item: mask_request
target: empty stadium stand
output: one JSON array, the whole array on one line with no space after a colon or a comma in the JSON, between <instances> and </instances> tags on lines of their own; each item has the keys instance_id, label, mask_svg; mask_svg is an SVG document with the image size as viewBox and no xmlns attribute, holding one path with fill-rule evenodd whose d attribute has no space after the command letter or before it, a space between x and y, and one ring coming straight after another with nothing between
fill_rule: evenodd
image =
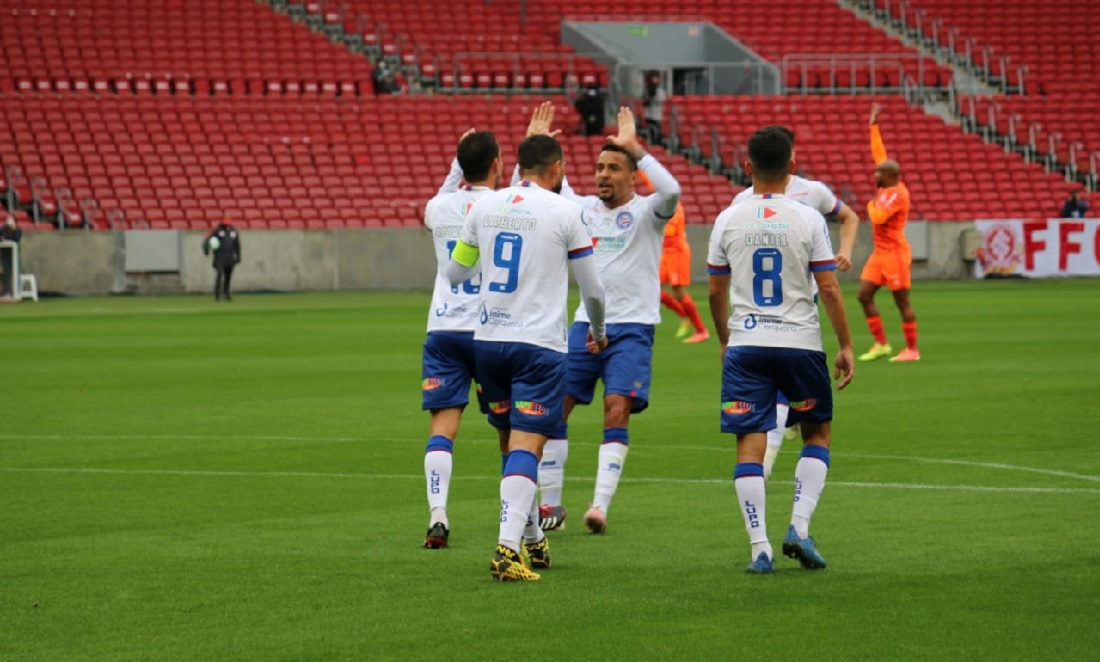
<instances>
[{"instance_id":1,"label":"empty stadium stand","mask_svg":"<svg viewBox=\"0 0 1100 662\"><path fill-rule=\"evenodd\" d=\"M1048 213L1052 201L1063 198L1067 186L1061 177L1047 174L1042 167L982 141L978 136L962 134L958 128L910 106L901 97L880 98L885 108L880 123L890 155L902 164L904 180L911 190L913 199L912 217L933 220L953 220L962 218L1017 217ZM672 101L687 120L717 126L730 150L744 145L755 128L777 122L795 129L798 164L808 174L829 184L865 218L865 203L873 194L873 164L870 155L868 121L870 101L867 97L678 97Z\"/></svg>"},{"instance_id":2,"label":"empty stadium stand","mask_svg":"<svg viewBox=\"0 0 1100 662\"><path fill-rule=\"evenodd\" d=\"M4 52L0 67L0 91L87 91L163 95L219 92L237 94L282 93L286 86L336 94L340 83L355 84L370 92L372 66L368 61L287 20L260 3L235 0L166 0L162 2L133 2L129 0L52 0L48 3L19 0L0 0L0 47Z\"/></svg>"},{"instance_id":3,"label":"empty stadium stand","mask_svg":"<svg viewBox=\"0 0 1100 662\"><path fill-rule=\"evenodd\" d=\"M203 229L229 212L242 227L295 228L418 226L423 203L434 194L447 171L459 135L470 126L491 127L499 137L509 172L535 102L513 98L445 97L384 97L363 104L319 98L308 103L284 97L117 97L35 95L0 98L0 109L8 120L9 132L0 131L0 154L14 154L27 179L46 176L51 186L69 188L77 201L94 198L100 210L122 209L131 225L142 219L152 228ZM728 179L710 175L681 156L661 155L682 180L693 222L708 222L729 200L733 191ZM571 182L579 192L593 192L592 174L601 139L563 136ZM556 98L562 128L575 135L576 117L565 98ZM91 220L103 228L107 218L98 212Z\"/></svg>"}]
</instances>

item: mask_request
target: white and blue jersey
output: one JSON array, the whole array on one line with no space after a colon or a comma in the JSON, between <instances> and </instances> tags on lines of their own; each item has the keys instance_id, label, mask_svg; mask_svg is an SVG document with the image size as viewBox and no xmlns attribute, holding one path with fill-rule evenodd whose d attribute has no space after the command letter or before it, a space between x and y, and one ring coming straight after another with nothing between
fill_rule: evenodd
<instances>
[{"instance_id":1,"label":"white and blue jersey","mask_svg":"<svg viewBox=\"0 0 1100 662\"><path fill-rule=\"evenodd\" d=\"M432 234L437 263L437 270L427 328L429 332L440 331L474 331L477 318L477 305L480 289L479 276L474 277L458 285L451 285L442 274L443 267L449 260L451 252L461 236L467 215L477 200L493 190L486 187L465 186L457 190L440 193L428 202L425 212L425 226Z\"/></svg>"},{"instance_id":2,"label":"white and blue jersey","mask_svg":"<svg viewBox=\"0 0 1100 662\"><path fill-rule=\"evenodd\" d=\"M816 210L828 219L835 218L844 206L828 186L821 182L804 178L796 175L791 175L788 180L785 194L787 198L804 204ZM742 191L733 199L733 203L738 203L750 198L754 195L754 188L750 186Z\"/></svg>"},{"instance_id":3,"label":"white and blue jersey","mask_svg":"<svg viewBox=\"0 0 1100 662\"><path fill-rule=\"evenodd\" d=\"M745 345L822 350L821 333L812 272L836 269L836 263L824 217L816 210L780 195L754 196L732 205L719 215L712 230L708 254L708 271L713 274L730 274L730 346Z\"/></svg>"},{"instance_id":4,"label":"white and blue jersey","mask_svg":"<svg viewBox=\"0 0 1100 662\"><path fill-rule=\"evenodd\" d=\"M478 199L467 217L461 239L467 245L478 248L481 279L475 334L476 341L522 342L563 353L567 352L567 334L568 261L592 255L592 240L581 220L580 208L576 203L527 181L521 184L488 194Z\"/></svg>"}]
</instances>

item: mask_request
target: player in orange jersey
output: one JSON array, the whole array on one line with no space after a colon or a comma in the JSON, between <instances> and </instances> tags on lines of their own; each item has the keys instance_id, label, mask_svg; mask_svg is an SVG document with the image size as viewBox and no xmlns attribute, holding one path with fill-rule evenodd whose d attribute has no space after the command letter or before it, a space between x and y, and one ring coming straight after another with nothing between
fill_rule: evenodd
<instances>
[{"instance_id":1,"label":"player in orange jersey","mask_svg":"<svg viewBox=\"0 0 1100 662\"><path fill-rule=\"evenodd\" d=\"M892 354L892 350L884 332L880 313L874 301L874 295L882 285L889 286L901 315L906 347L889 361L894 362L909 362L921 359L917 344L917 323L910 301L911 276L910 271L911 251L905 235L905 227L910 209L910 192L900 178L900 167L897 161L888 158L877 121L881 106L873 103L870 119L871 151L876 165L874 176L879 192L866 206L873 226L874 249L861 274L861 284L858 296L875 342L870 349L859 357L859 361L869 361Z\"/></svg>"},{"instance_id":2,"label":"player in orange jersey","mask_svg":"<svg viewBox=\"0 0 1100 662\"><path fill-rule=\"evenodd\" d=\"M683 339L684 344L704 342L710 338L709 333L702 321L693 298L687 292L685 288L691 281L691 249L686 237L684 210L682 204L678 204L674 215L665 227L662 254L660 265L660 283L670 285L672 293L661 290L661 303L674 312L682 319L676 334L676 339ZM652 195L655 190L644 172L638 171L637 178Z\"/></svg>"}]
</instances>

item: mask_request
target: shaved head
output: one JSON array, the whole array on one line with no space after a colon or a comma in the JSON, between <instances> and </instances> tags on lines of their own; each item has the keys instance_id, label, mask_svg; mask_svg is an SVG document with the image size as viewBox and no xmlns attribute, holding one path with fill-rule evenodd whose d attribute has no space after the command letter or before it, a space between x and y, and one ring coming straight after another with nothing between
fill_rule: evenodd
<instances>
[{"instance_id":1,"label":"shaved head","mask_svg":"<svg viewBox=\"0 0 1100 662\"><path fill-rule=\"evenodd\" d=\"M900 179L900 166L898 162L892 159L888 159L877 165L874 175L876 183L879 187L887 187L897 185Z\"/></svg>"}]
</instances>

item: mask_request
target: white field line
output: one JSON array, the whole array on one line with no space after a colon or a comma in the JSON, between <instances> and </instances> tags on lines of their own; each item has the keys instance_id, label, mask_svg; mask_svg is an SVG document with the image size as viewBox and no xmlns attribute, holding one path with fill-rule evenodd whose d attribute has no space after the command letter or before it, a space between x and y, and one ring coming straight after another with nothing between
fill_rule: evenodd
<instances>
[{"instance_id":1,"label":"white field line","mask_svg":"<svg viewBox=\"0 0 1100 662\"><path fill-rule=\"evenodd\" d=\"M70 467L0 467L0 473L70 474L149 476L163 475L187 477L307 478L384 480L388 479L424 481L424 476L419 474L380 474L331 472L255 471L160 469L109 469ZM833 481L828 483L829 488L839 487L908 490L965 491L1000 493L1067 494L1087 494L1100 495L1100 489L1087 488L1027 487L1006 487L971 485L951 485ZM690 479L663 477L637 478L623 477L624 482L647 483L718 485L728 485L731 481L727 479ZM458 475L451 479L461 481L498 481L500 476L470 475ZM587 481L591 478L568 478L571 482ZM777 484L793 484L793 481L771 481Z\"/></svg>"}]
</instances>

